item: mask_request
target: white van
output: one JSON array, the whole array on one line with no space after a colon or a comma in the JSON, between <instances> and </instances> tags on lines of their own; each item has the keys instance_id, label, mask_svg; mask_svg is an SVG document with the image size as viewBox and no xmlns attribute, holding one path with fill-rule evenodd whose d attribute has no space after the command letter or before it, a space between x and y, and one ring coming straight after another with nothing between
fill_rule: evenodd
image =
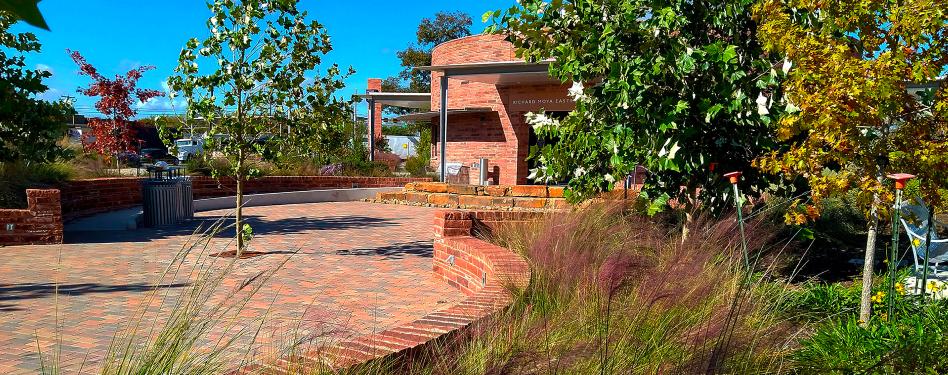
<instances>
[{"instance_id":1,"label":"white van","mask_svg":"<svg viewBox=\"0 0 948 375\"><path fill-rule=\"evenodd\" d=\"M204 143L203 139L194 139L189 138L185 139L179 139L175 141L175 147L177 151L177 158L182 164L192 157L201 154L203 151Z\"/></svg>"}]
</instances>

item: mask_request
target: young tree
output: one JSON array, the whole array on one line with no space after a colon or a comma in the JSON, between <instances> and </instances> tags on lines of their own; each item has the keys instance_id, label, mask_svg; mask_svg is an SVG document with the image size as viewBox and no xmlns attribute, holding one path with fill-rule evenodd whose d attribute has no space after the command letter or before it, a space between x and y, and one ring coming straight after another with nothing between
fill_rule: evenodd
<instances>
[{"instance_id":1,"label":"young tree","mask_svg":"<svg viewBox=\"0 0 948 375\"><path fill-rule=\"evenodd\" d=\"M793 65L785 86L787 114L776 125L778 137L791 145L785 152L775 152L757 163L763 171L807 178L811 189L812 205L805 207L813 215L818 214L822 198L853 191L869 217L869 234L865 256L861 320L868 320L878 218L887 214L894 198L883 176L893 172L908 172L919 176L921 191L930 204L939 205L946 199L937 192L948 185L948 90L938 79L948 68L948 3L941 1L912 1L830 2L811 0L765 0L755 10L761 21L760 34L768 51L784 54ZM805 214L797 213L788 218L799 223L806 220ZM910 90L911 84L930 84L928 89Z\"/></svg>"},{"instance_id":2,"label":"young tree","mask_svg":"<svg viewBox=\"0 0 948 375\"><path fill-rule=\"evenodd\" d=\"M531 156L540 166L530 174L537 181L569 181L568 198L578 201L612 189L641 165L648 169L643 194L652 200L652 211L662 209L670 198L720 209L734 207L720 174L739 169L749 173L751 161L776 147L769 125L780 109L772 104L781 102L780 82L782 61L766 53L757 39L756 26L749 13L752 0L607 0L603 1L581 0L526 0L507 10L485 13L485 20L493 16L495 23L488 31L507 34L517 48L519 55L531 61L554 59L549 73L564 82L574 82L570 95L577 100L577 109L560 121L539 114L530 118L539 137L555 141L531 150ZM753 185L752 194L770 186L768 179L752 175L746 180ZM712 171L712 162L720 166Z\"/></svg>"},{"instance_id":3,"label":"young tree","mask_svg":"<svg viewBox=\"0 0 948 375\"><path fill-rule=\"evenodd\" d=\"M37 95L48 90L42 81L51 76L50 72L42 70L31 70L26 68L25 54L40 51L41 46L35 35L31 33L12 34L9 29L16 21L8 14L0 13L0 46L4 47L0 55L0 104L0 163L13 162L50 162L69 154L57 143L66 135L68 116L74 112L71 104L64 102L49 102L36 99Z\"/></svg>"},{"instance_id":4,"label":"young tree","mask_svg":"<svg viewBox=\"0 0 948 375\"><path fill-rule=\"evenodd\" d=\"M390 92L430 92L430 72L415 70L416 67L431 65L432 57L431 51L437 45L451 40L471 35L472 18L463 12L437 12L433 18L425 18L419 25L416 33L417 39L417 44L412 44L405 49L396 53L404 69L398 76L390 77L383 81L383 91Z\"/></svg>"},{"instance_id":5,"label":"young tree","mask_svg":"<svg viewBox=\"0 0 948 375\"><path fill-rule=\"evenodd\" d=\"M225 155L231 162L233 175L237 182L235 223L238 233L237 239L238 253L245 248L244 233L250 230L243 223L242 205L245 180L252 172L246 163L253 157L261 156L281 161L284 157L317 149L331 129L342 126L352 116L349 103L338 100L335 93L344 87L343 79L354 71L343 76L335 63L321 76L317 71L323 56L331 50L330 38L323 26L315 21L307 21L307 13L297 9L298 0L215 0L207 4L212 13L207 25L211 34L201 42L196 38L188 41L179 58L179 64L169 82L173 91L181 93L187 99L187 121L201 121L208 130L205 151Z\"/></svg>"},{"instance_id":6,"label":"young tree","mask_svg":"<svg viewBox=\"0 0 948 375\"><path fill-rule=\"evenodd\" d=\"M93 81L89 87L77 89L79 93L87 96L100 98L95 104L96 109L106 117L104 119L96 118L89 119L89 126L92 133L83 139L83 144L86 149L95 151L102 155L110 157L122 152L135 150L137 143L135 137L135 133L130 120L137 115L136 102L146 102L150 99L164 95L158 90L137 88L138 82L144 73L155 68L151 66L143 66L129 71L123 75L116 75L114 79L110 79L102 75L77 51L66 50L80 69L80 75L87 76Z\"/></svg>"}]
</instances>

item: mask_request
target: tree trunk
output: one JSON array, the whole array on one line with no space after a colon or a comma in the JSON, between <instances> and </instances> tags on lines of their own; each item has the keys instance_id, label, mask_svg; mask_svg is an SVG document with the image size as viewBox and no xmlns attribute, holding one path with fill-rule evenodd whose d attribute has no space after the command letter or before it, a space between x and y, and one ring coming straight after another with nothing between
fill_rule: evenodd
<instances>
[{"instance_id":1,"label":"tree trunk","mask_svg":"<svg viewBox=\"0 0 948 375\"><path fill-rule=\"evenodd\" d=\"M235 224L237 247L236 258L239 258L245 247L243 232L242 208L243 204L243 190L244 178L242 169L243 167L243 162L242 157L238 157L235 176L236 180L236 201Z\"/></svg>"},{"instance_id":2,"label":"tree trunk","mask_svg":"<svg viewBox=\"0 0 948 375\"><path fill-rule=\"evenodd\" d=\"M879 203L879 197L877 193L874 197L872 206L870 212L870 218L865 253L860 306L860 318L861 324L865 326L868 322L870 317L871 307L870 301L872 289L872 281L874 274L874 258L879 220L877 208Z\"/></svg>"}]
</instances>

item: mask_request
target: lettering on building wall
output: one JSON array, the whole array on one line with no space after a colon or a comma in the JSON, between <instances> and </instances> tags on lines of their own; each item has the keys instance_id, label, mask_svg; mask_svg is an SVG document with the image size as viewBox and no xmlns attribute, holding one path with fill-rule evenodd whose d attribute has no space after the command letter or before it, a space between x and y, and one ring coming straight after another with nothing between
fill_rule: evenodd
<instances>
[{"instance_id":1,"label":"lettering on building wall","mask_svg":"<svg viewBox=\"0 0 948 375\"><path fill-rule=\"evenodd\" d=\"M508 104L508 111L524 111L526 112L544 110L549 111L569 111L575 109L575 102L571 99L567 97L561 97L535 98L511 98Z\"/></svg>"}]
</instances>

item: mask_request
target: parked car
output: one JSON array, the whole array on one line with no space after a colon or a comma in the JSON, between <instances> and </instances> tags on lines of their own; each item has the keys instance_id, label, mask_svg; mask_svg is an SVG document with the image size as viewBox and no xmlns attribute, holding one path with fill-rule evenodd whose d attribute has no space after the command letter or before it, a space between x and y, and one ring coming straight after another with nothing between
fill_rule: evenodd
<instances>
[{"instance_id":1,"label":"parked car","mask_svg":"<svg viewBox=\"0 0 948 375\"><path fill-rule=\"evenodd\" d=\"M136 166L140 165L141 161L140 156L136 152L132 151L128 151L126 152L120 152L117 156L119 163L125 166Z\"/></svg>"},{"instance_id":2,"label":"parked car","mask_svg":"<svg viewBox=\"0 0 948 375\"><path fill-rule=\"evenodd\" d=\"M199 155L203 153L204 145L204 139L196 139L186 138L184 139L179 139L175 141L175 146L177 150L177 159L180 163L184 163L192 157Z\"/></svg>"},{"instance_id":3,"label":"parked car","mask_svg":"<svg viewBox=\"0 0 948 375\"><path fill-rule=\"evenodd\" d=\"M157 148L146 148L142 149L140 154L142 163L154 163L158 161L176 161L175 158L169 156L167 149Z\"/></svg>"}]
</instances>

